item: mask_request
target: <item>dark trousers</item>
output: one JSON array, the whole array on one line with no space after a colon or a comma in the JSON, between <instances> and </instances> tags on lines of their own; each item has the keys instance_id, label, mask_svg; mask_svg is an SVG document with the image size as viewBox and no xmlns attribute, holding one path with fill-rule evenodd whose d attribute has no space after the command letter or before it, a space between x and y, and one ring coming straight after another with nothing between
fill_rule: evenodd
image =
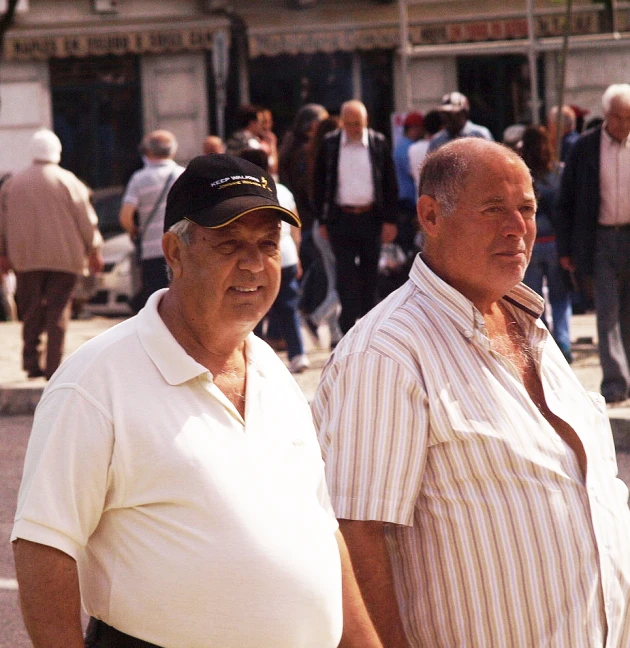
<instances>
[{"instance_id":1,"label":"dark trousers","mask_svg":"<svg viewBox=\"0 0 630 648\"><path fill-rule=\"evenodd\" d=\"M91 618L88 625L85 640L85 648L160 648L156 645L136 638L121 632L99 620Z\"/></svg>"},{"instance_id":2,"label":"dark trousers","mask_svg":"<svg viewBox=\"0 0 630 648\"><path fill-rule=\"evenodd\" d=\"M613 227L598 227L596 235L593 281L599 345L600 360L603 376L600 393L609 401L621 400L628 397L630 390L630 230L626 229L620 231Z\"/></svg>"},{"instance_id":3,"label":"dark trousers","mask_svg":"<svg viewBox=\"0 0 630 648\"><path fill-rule=\"evenodd\" d=\"M169 284L166 269L166 262L163 256L154 258L141 260L142 287L139 293L133 297L131 305L134 311L136 312L143 308L151 294L160 289L168 287Z\"/></svg>"},{"instance_id":4,"label":"dark trousers","mask_svg":"<svg viewBox=\"0 0 630 648\"><path fill-rule=\"evenodd\" d=\"M70 315L72 294L77 280L77 275L65 272L38 270L39 271L16 272L16 298L23 323L23 369L28 373L34 375L43 373L48 379L60 365L64 347L65 333ZM39 352L40 339L43 332L47 334L46 360L44 368L40 367Z\"/></svg>"},{"instance_id":5,"label":"dark trousers","mask_svg":"<svg viewBox=\"0 0 630 648\"><path fill-rule=\"evenodd\" d=\"M376 290L378 278L378 265L381 247L381 223L377 222L372 211L361 214L347 214L336 210L335 217L326 224L330 242L336 259L337 287L341 308L339 323L344 334L353 326L357 319L366 314L376 304Z\"/></svg>"},{"instance_id":6,"label":"dark trousers","mask_svg":"<svg viewBox=\"0 0 630 648\"><path fill-rule=\"evenodd\" d=\"M268 321L267 338L276 338L276 330L287 343L287 352L289 360L304 353L300 321L298 310L299 286L297 279L297 265L282 267L281 284L278 295L268 314ZM262 322L257 325L254 332L262 338Z\"/></svg>"}]
</instances>

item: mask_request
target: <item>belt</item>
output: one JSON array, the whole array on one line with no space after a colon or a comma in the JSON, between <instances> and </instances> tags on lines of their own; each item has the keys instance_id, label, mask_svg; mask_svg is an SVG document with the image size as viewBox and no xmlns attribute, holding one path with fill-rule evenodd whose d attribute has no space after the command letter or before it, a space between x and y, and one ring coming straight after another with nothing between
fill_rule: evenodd
<instances>
[{"instance_id":1,"label":"belt","mask_svg":"<svg viewBox=\"0 0 630 648\"><path fill-rule=\"evenodd\" d=\"M99 620L92 617L89 622L86 634L85 643L86 648L160 648L159 646L131 636L118 630Z\"/></svg>"},{"instance_id":2,"label":"belt","mask_svg":"<svg viewBox=\"0 0 630 648\"><path fill-rule=\"evenodd\" d=\"M339 210L343 213L355 215L359 215L373 211L373 203L369 203L371 204L359 206L351 205L342 205L338 206Z\"/></svg>"},{"instance_id":3,"label":"belt","mask_svg":"<svg viewBox=\"0 0 630 648\"><path fill-rule=\"evenodd\" d=\"M626 223L618 225L606 225L598 224L598 228L602 230L609 231L630 231L630 223Z\"/></svg>"}]
</instances>

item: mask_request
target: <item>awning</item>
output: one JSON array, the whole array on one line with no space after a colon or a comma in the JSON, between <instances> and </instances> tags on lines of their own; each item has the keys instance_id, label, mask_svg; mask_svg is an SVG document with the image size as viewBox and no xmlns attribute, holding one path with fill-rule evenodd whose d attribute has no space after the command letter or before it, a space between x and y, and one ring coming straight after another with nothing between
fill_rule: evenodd
<instances>
[{"instance_id":1,"label":"awning","mask_svg":"<svg viewBox=\"0 0 630 648\"><path fill-rule=\"evenodd\" d=\"M182 21L168 24L108 25L49 28L42 30L31 29L27 30L11 29L5 36L3 61L45 60L54 57L63 58L72 56L81 57L94 56L150 53L155 54L205 50L212 48L213 34L220 29L229 36L229 22L221 19L208 20Z\"/></svg>"}]
</instances>

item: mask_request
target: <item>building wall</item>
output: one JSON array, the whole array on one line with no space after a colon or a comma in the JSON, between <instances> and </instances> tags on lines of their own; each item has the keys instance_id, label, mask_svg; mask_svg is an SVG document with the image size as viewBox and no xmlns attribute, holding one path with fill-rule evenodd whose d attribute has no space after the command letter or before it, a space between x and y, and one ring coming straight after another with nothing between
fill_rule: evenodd
<instances>
[{"instance_id":1,"label":"building wall","mask_svg":"<svg viewBox=\"0 0 630 648\"><path fill-rule=\"evenodd\" d=\"M0 66L0 142L0 176L23 168L30 164L29 143L33 132L41 127L51 128L52 116L47 63L38 62L4 64Z\"/></svg>"},{"instance_id":2,"label":"building wall","mask_svg":"<svg viewBox=\"0 0 630 648\"><path fill-rule=\"evenodd\" d=\"M627 83L630 66L630 46L626 47L592 48L569 52L565 81L565 90L564 103L577 105L590 111L586 118L587 122L591 117L603 116L601 106L601 97L606 88L612 83ZM559 59L555 53L545 54L546 84L546 106L550 107L557 104L557 93L556 86L559 73Z\"/></svg>"},{"instance_id":3,"label":"building wall","mask_svg":"<svg viewBox=\"0 0 630 648\"><path fill-rule=\"evenodd\" d=\"M457 89L457 69L455 57L446 56L442 57L410 59L408 65L408 91L411 99L410 108L425 113L435 108L440 102L442 96L446 93ZM404 104L404 92L402 88L403 81L400 62L398 57L395 69L395 86L398 90L395 94L395 112L403 112L408 109Z\"/></svg>"}]
</instances>

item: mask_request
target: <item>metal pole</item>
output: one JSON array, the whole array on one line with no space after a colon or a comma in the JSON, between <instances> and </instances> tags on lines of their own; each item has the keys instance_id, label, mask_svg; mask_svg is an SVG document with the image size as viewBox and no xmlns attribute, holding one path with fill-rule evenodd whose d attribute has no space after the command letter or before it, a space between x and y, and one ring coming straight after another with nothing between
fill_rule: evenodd
<instances>
[{"instance_id":1,"label":"metal pole","mask_svg":"<svg viewBox=\"0 0 630 648\"><path fill-rule=\"evenodd\" d=\"M567 0L561 55L559 66L559 71L557 89L558 102L557 100L558 112L556 118L556 141L555 143L556 157L560 161L563 135L563 121L562 108L564 102L566 71L568 52L568 46L571 29L572 0Z\"/></svg>"},{"instance_id":2,"label":"metal pole","mask_svg":"<svg viewBox=\"0 0 630 648\"><path fill-rule=\"evenodd\" d=\"M540 103L538 91L537 47L535 30L534 13L534 0L527 0L528 43L528 55L531 99L532 121L537 126L540 122Z\"/></svg>"},{"instance_id":3,"label":"metal pole","mask_svg":"<svg viewBox=\"0 0 630 648\"><path fill-rule=\"evenodd\" d=\"M410 83L408 71L408 52L409 42L408 21L407 0L399 0L400 28L400 45L401 67L403 102L403 110L408 112L411 108L411 98Z\"/></svg>"}]
</instances>

